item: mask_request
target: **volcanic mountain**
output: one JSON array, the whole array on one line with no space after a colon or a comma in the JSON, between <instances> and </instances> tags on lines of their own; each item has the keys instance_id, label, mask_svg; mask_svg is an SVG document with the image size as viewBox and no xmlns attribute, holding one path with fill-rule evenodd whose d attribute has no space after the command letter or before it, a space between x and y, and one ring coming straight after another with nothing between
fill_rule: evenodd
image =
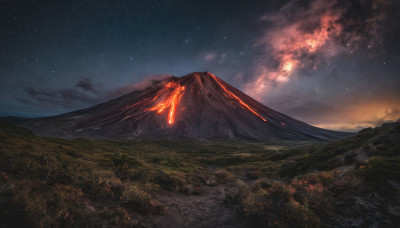
<instances>
[{"instance_id":1,"label":"volcanic mountain","mask_svg":"<svg viewBox=\"0 0 400 228\"><path fill-rule=\"evenodd\" d=\"M330 131L314 127L268 108L212 74L207 72L201 73L197 72L181 77L172 76L162 81L155 82L149 87L141 91L134 91L111 101L88 108L57 116L24 120L20 121L18 125L29 128L35 133L40 135L71 138L79 137L100 138L183 138L206 139L240 139L262 141L279 141L283 140L298 141L332 140L349 136L345 133Z\"/></svg>"}]
</instances>

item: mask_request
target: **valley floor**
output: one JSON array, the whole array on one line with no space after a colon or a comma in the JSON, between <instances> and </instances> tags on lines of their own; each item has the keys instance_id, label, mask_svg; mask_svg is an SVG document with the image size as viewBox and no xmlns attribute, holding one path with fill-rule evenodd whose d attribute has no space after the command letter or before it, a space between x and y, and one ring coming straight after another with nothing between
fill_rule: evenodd
<instances>
[{"instance_id":1,"label":"valley floor","mask_svg":"<svg viewBox=\"0 0 400 228\"><path fill-rule=\"evenodd\" d=\"M379 128L362 130L359 134L337 142L318 144L272 144L237 142L218 142L182 140L128 140L116 141L81 139L69 140L36 136L27 130L0 121L0 227L326 227L399 227L400 221L400 123L387 124Z\"/></svg>"}]
</instances>

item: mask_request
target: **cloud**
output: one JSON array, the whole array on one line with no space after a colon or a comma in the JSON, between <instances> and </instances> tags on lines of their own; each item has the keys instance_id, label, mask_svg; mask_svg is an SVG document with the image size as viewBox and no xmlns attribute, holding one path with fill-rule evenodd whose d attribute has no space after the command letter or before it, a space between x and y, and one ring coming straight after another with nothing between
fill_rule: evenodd
<instances>
[{"instance_id":1,"label":"cloud","mask_svg":"<svg viewBox=\"0 0 400 228\"><path fill-rule=\"evenodd\" d=\"M385 123L389 122L393 122L400 121L400 106L392 101L388 103L386 100L386 103L382 102L361 104L357 104L354 108L347 108L341 112L333 113L328 117L324 120L320 120L314 124L315 126L328 129L343 131L358 131L364 128L371 127L380 126Z\"/></svg>"},{"instance_id":2,"label":"cloud","mask_svg":"<svg viewBox=\"0 0 400 228\"><path fill-rule=\"evenodd\" d=\"M26 104L28 103L32 103L46 105L50 105L59 106L67 108L72 107L77 103L94 103L99 102L100 98L97 94L95 95L91 94L86 91L82 91L76 88L78 87L70 88L64 88L56 90L52 89L38 89L30 87L27 87L23 90L30 96L28 97L21 98L18 100Z\"/></svg>"},{"instance_id":3,"label":"cloud","mask_svg":"<svg viewBox=\"0 0 400 228\"><path fill-rule=\"evenodd\" d=\"M17 100L22 103L26 104L48 106L57 106L67 108L79 107L83 105L93 105L118 97L130 92L143 90L151 86L156 81L160 81L172 75L160 74L150 76L137 83L132 84L118 88L109 90L105 90L101 84L97 84L87 78L79 80L74 87L70 88L50 89L27 87L24 89L25 93L30 96L18 97Z\"/></svg>"},{"instance_id":4,"label":"cloud","mask_svg":"<svg viewBox=\"0 0 400 228\"><path fill-rule=\"evenodd\" d=\"M25 104L33 104L49 105L60 106L66 108L72 107L78 103L93 104L99 102L103 100L103 98L99 91L103 88L100 84L97 85L87 78L85 78L78 81L73 88L50 89L27 87L25 87L24 90L30 97L20 97L16 99Z\"/></svg>"},{"instance_id":5,"label":"cloud","mask_svg":"<svg viewBox=\"0 0 400 228\"><path fill-rule=\"evenodd\" d=\"M264 55L257 60L255 77L244 85L244 90L252 96L260 100L266 95L271 87L276 87L287 82L301 70L310 71L316 70L322 65L334 57L340 55L351 55L362 46L372 51L380 47L381 43L381 25L385 18L385 11L391 2L383 0L368 1L356 0L351 1L337 0L315 0L307 2L301 1L291 1L276 12L262 16L262 20L268 24L268 28L263 36L255 44L256 48L264 48Z\"/></svg>"},{"instance_id":6,"label":"cloud","mask_svg":"<svg viewBox=\"0 0 400 228\"><path fill-rule=\"evenodd\" d=\"M130 92L144 90L154 84L154 82L161 81L167 78L173 76L169 74L159 74L155 75L149 76L143 79L142 81L125 86L112 90L108 91L107 93L108 98L113 98L124 95L125 94Z\"/></svg>"},{"instance_id":7,"label":"cloud","mask_svg":"<svg viewBox=\"0 0 400 228\"><path fill-rule=\"evenodd\" d=\"M84 90L87 91L95 93L97 93L97 89L96 87L91 80L86 78L87 79L83 79L77 82L75 86Z\"/></svg>"}]
</instances>

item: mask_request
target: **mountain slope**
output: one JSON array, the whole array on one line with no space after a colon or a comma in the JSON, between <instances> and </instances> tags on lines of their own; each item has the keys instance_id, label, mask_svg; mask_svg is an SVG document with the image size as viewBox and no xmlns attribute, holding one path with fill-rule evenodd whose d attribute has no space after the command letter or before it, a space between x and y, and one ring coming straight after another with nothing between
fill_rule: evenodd
<instances>
[{"instance_id":1,"label":"mountain slope","mask_svg":"<svg viewBox=\"0 0 400 228\"><path fill-rule=\"evenodd\" d=\"M293 141L328 140L342 138L350 134L325 130L314 127L268 108L210 73L194 73L181 77L170 77L160 82L156 82L150 87L142 91L133 92L116 99L90 108L52 117L23 120L18 124L32 130L37 134L41 135L63 137L119 138L155 137L160 138L183 138L226 139L242 139L262 141L272 141L289 140Z\"/></svg>"}]
</instances>

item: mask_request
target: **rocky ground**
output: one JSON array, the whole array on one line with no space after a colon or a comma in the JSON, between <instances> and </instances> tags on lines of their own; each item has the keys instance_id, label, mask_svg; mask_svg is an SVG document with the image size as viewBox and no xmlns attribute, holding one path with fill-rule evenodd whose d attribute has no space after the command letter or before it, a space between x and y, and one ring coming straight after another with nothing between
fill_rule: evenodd
<instances>
[{"instance_id":1,"label":"rocky ground","mask_svg":"<svg viewBox=\"0 0 400 228\"><path fill-rule=\"evenodd\" d=\"M200 194L184 195L178 193L168 192L163 192L155 197L166 206L165 215L155 217L155 219L157 226L169 228L176 227L244 227L243 221L238 219L238 213L235 208L228 206L225 201L227 194L234 194L235 190L238 191L235 187L231 185L226 186L210 187L203 187Z\"/></svg>"}]
</instances>

